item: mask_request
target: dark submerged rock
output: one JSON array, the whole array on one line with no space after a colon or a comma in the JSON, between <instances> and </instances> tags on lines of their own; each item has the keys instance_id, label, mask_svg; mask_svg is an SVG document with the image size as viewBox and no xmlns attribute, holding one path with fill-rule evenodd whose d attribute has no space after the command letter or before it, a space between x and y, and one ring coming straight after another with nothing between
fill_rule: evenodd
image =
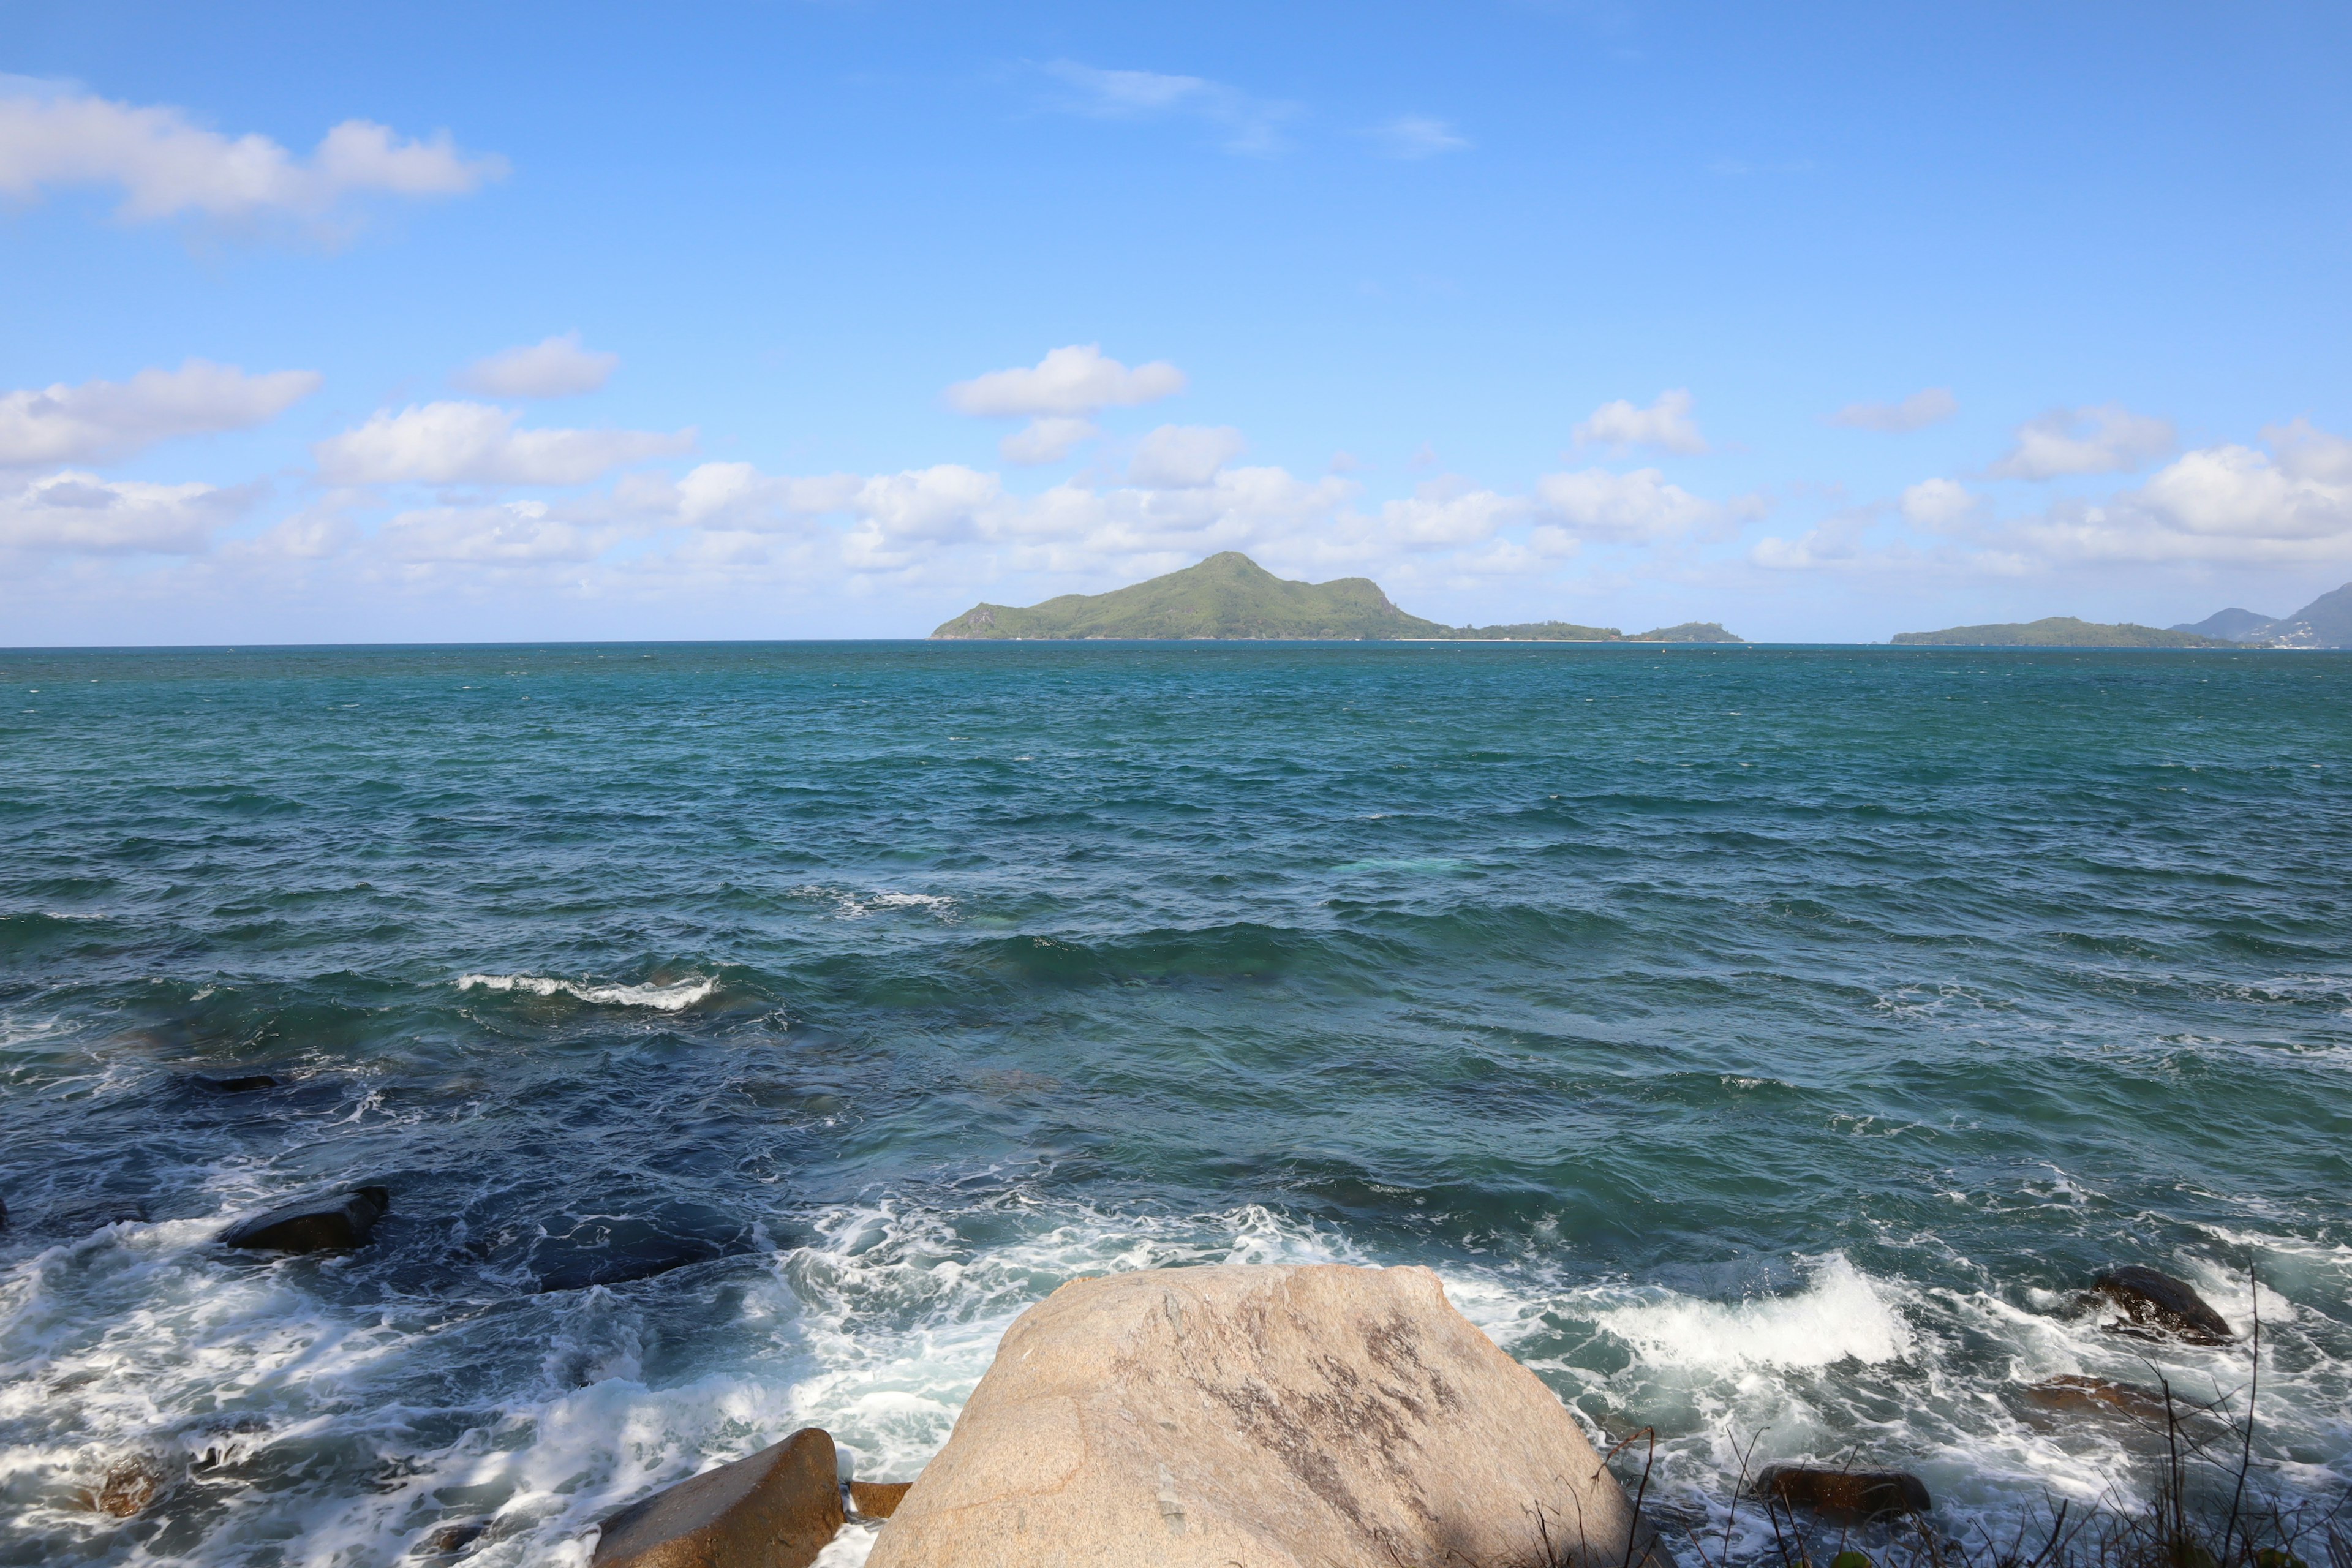
<instances>
[{"instance_id":1,"label":"dark submerged rock","mask_svg":"<svg viewBox=\"0 0 2352 1568\"><path fill-rule=\"evenodd\" d=\"M2111 1269L2095 1278L2092 1295L2119 1309L2126 1321L2117 1331L2148 1336L2168 1334L2197 1344L2224 1344L2236 1339L2229 1324L2186 1282L2152 1268L2134 1265Z\"/></svg>"},{"instance_id":2,"label":"dark submerged rock","mask_svg":"<svg viewBox=\"0 0 2352 1568\"><path fill-rule=\"evenodd\" d=\"M553 1229L532 1247L530 1259L541 1293L622 1284L653 1278L681 1268L748 1251L751 1238L748 1227L722 1214L696 1205L667 1205L646 1215L620 1217L603 1215L572 1221L567 1229Z\"/></svg>"},{"instance_id":3,"label":"dark submerged rock","mask_svg":"<svg viewBox=\"0 0 2352 1568\"><path fill-rule=\"evenodd\" d=\"M811 1426L751 1457L679 1483L605 1519L593 1561L595 1568L701 1568L709 1564L760 1564L763 1568L805 1568L835 1536L845 1520L833 1441L826 1431Z\"/></svg>"},{"instance_id":4,"label":"dark submerged rock","mask_svg":"<svg viewBox=\"0 0 2352 1568\"><path fill-rule=\"evenodd\" d=\"M1925 1483L1915 1476L1893 1470L1843 1470L1807 1466L1774 1464L1759 1473L1755 1493L1761 1499L1780 1501L1792 1509L1801 1506L1831 1518L1858 1521L1927 1512L1933 1504Z\"/></svg>"},{"instance_id":5,"label":"dark submerged rock","mask_svg":"<svg viewBox=\"0 0 2352 1568\"><path fill-rule=\"evenodd\" d=\"M278 1087L279 1080L267 1074L253 1074L219 1079L199 1079L200 1082L216 1092L234 1094L251 1092Z\"/></svg>"},{"instance_id":6,"label":"dark submerged rock","mask_svg":"<svg viewBox=\"0 0 2352 1568\"><path fill-rule=\"evenodd\" d=\"M863 1518L886 1520L892 1517L913 1482L877 1482L851 1481L848 1486L850 1508Z\"/></svg>"},{"instance_id":7,"label":"dark submerged rock","mask_svg":"<svg viewBox=\"0 0 2352 1568\"><path fill-rule=\"evenodd\" d=\"M353 1249L367 1243L377 1222L389 1208L389 1192L382 1186L362 1186L341 1194L282 1206L228 1227L218 1238L226 1245L247 1249L300 1253Z\"/></svg>"}]
</instances>

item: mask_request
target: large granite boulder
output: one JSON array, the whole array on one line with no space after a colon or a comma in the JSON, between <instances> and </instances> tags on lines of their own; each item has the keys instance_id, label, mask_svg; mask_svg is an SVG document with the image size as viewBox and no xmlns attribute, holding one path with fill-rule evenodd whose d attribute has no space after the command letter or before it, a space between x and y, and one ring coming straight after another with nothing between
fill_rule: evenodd
<instances>
[{"instance_id":1,"label":"large granite boulder","mask_svg":"<svg viewBox=\"0 0 2352 1568\"><path fill-rule=\"evenodd\" d=\"M218 1237L224 1244L241 1248L294 1253L352 1249L367 1243L377 1222L389 1208L389 1192L383 1186L363 1186L339 1194L283 1206L230 1226Z\"/></svg>"},{"instance_id":2,"label":"large granite boulder","mask_svg":"<svg viewBox=\"0 0 2352 1568\"><path fill-rule=\"evenodd\" d=\"M2229 1323L2185 1281L2144 1266L2125 1266L2102 1273L2094 1279L2092 1294L2120 1310L2125 1321L2116 1328L2146 1336L2170 1335L2196 1344L2225 1344L2236 1338Z\"/></svg>"},{"instance_id":3,"label":"large granite boulder","mask_svg":"<svg viewBox=\"0 0 2352 1568\"><path fill-rule=\"evenodd\" d=\"M592 1561L594 1568L805 1568L835 1536L845 1520L835 1446L825 1430L810 1426L750 1457L678 1483L606 1519Z\"/></svg>"},{"instance_id":4,"label":"large granite boulder","mask_svg":"<svg viewBox=\"0 0 2352 1568\"><path fill-rule=\"evenodd\" d=\"M1420 1268L1234 1266L1133 1273L1066 1284L1014 1322L952 1432L877 1535L868 1568L1433 1568L1466 1563L1620 1568L1650 1556L1653 1538L1559 1398L1451 1307L1435 1275Z\"/></svg>"}]
</instances>

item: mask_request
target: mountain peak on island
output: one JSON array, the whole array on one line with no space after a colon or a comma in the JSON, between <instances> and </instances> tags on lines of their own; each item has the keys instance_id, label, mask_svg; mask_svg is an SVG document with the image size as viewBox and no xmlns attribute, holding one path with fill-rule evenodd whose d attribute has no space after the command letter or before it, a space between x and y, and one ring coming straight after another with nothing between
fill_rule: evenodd
<instances>
[{"instance_id":1,"label":"mountain peak on island","mask_svg":"<svg viewBox=\"0 0 2352 1568\"><path fill-rule=\"evenodd\" d=\"M1352 576L1318 584L1279 578L1240 552L1227 551L1176 572L1101 595L1066 595L1024 608L982 603L938 627L931 637L950 640L1076 640L1112 639L1250 640L1478 640L1738 642L1741 640L1713 623L1689 623L1629 638L1616 629L1552 622L1479 628L1455 628L1412 616L1397 607L1372 579Z\"/></svg>"}]
</instances>

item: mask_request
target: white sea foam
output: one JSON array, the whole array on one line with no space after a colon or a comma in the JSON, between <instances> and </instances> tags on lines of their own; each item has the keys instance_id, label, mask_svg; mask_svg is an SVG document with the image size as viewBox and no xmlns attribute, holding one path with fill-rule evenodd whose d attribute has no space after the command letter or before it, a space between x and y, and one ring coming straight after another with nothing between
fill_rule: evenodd
<instances>
[{"instance_id":1,"label":"white sea foam","mask_svg":"<svg viewBox=\"0 0 2352 1568\"><path fill-rule=\"evenodd\" d=\"M1868 1364L1906 1358L1913 1352L1914 1333L1895 1303L1840 1253L1815 1262L1806 1289L1727 1304L1661 1293L1658 1300L1600 1313L1599 1324L1652 1363L1716 1369L1758 1366L1822 1367L1849 1359Z\"/></svg>"},{"instance_id":2,"label":"white sea foam","mask_svg":"<svg viewBox=\"0 0 2352 1568\"><path fill-rule=\"evenodd\" d=\"M719 983L714 978L697 978L667 984L604 984L539 976L482 973L466 973L456 982L459 989L482 989L499 992L521 992L544 996L563 994L595 1005L649 1007L665 1011L679 1011L703 1001L716 992Z\"/></svg>"},{"instance_id":3,"label":"white sea foam","mask_svg":"<svg viewBox=\"0 0 2352 1568\"><path fill-rule=\"evenodd\" d=\"M861 920L884 911L898 910L921 910L944 921L953 920L956 910L955 900L944 895L879 890L856 891L823 884L804 884L787 889L792 896L831 901L838 919Z\"/></svg>"}]
</instances>

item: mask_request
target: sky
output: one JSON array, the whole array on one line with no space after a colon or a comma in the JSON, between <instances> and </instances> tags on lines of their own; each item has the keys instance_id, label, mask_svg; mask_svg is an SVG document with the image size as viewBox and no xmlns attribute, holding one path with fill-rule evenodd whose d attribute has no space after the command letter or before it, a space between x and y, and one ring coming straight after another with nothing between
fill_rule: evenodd
<instances>
[{"instance_id":1,"label":"sky","mask_svg":"<svg viewBox=\"0 0 2352 1568\"><path fill-rule=\"evenodd\" d=\"M2337 4L1672 4L1636 0L976 5L875 0L369 6L0 2L0 646L919 637L969 606L1109 589L1237 548L1288 578L1374 577L1408 611L1458 625L1557 618L1632 630L1701 618L1759 641L1876 641L1904 630L2060 615L2170 626L2234 605L2281 616L2352 577L2352 8Z\"/></svg>"}]
</instances>

